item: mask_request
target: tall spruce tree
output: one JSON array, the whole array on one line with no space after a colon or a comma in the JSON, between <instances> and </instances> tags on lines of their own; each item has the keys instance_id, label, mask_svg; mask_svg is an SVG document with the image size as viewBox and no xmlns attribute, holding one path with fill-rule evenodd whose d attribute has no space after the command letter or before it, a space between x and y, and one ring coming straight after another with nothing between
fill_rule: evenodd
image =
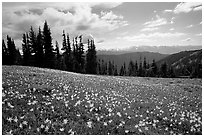
<instances>
[{"instance_id":1,"label":"tall spruce tree","mask_svg":"<svg viewBox=\"0 0 204 137\"><path fill-rule=\"evenodd\" d=\"M128 71L128 75L130 76L134 76L134 64L132 60L129 62Z\"/></svg>"},{"instance_id":2,"label":"tall spruce tree","mask_svg":"<svg viewBox=\"0 0 204 137\"><path fill-rule=\"evenodd\" d=\"M48 26L47 21L45 21L43 31L43 42L44 48L45 62L44 60L45 67L50 68L54 68L54 55L52 41L51 32L49 27Z\"/></svg>"},{"instance_id":3,"label":"tall spruce tree","mask_svg":"<svg viewBox=\"0 0 204 137\"><path fill-rule=\"evenodd\" d=\"M5 44L4 40L2 40L2 65L7 65L8 63L9 56L8 55L8 50Z\"/></svg>"},{"instance_id":4,"label":"tall spruce tree","mask_svg":"<svg viewBox=\"0 0 204 137\"><path fill-rule=\"evenodd\" d=\"M94 42L92 39L89 43L89 39L88 42L88 48L86 56L86 68L85 66L86 70L86 73L91 74L97 74L97 64L96 51Z\"/></svg>"},{"instance_id":5,"label":"tall spruce tree","mask_svg":"<svg viewBox=\"0 0 204 137\"><path fill-rule=\"evenodd\" d=\"M23 36L22 43L23 57L23 65L27 66L30 65L29 61L31 54L29 47L29 45L28 40L29 42L27 33L24 33Z\"/></svg>"},{"instance_id":6,"label":"tall spruce tree","mask_svg":"<svg viewBox=\"0 0 204 137\"><path fill-rule=\"evenodd\" d=\"M44 67L44 53L43 42L43 38L41 29L39 26L39 31L37 36L37 40L36 44L37 42L36 49L36 65L39 67Z\"/></svg>"},{"instance_id":7,"label":"tall spruce tree","mask_svg":"<svg viewBox=\"0 0 204 137\"><path fill-rule=\"evenodd\" d=\"M10 65L14 65L16 60L15 61L16 57L16 49L15 45L14 40L10 39L12 38L7 35L7 39L8 53L9 60L8 61L9 66Z\"/></svg>"}]
</instances>

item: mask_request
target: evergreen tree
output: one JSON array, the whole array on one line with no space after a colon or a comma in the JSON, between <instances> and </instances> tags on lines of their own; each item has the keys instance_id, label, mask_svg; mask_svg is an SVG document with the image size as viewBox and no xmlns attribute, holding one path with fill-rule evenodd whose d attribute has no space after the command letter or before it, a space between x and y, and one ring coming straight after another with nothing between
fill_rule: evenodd
<instances>
[{"instance_id":1,"label":"evergreen tree","mask_svg":"<svg viewBox=\"0 0 204 137\"><path fill-rule=\"evenodd\" d=\"M36 65L39 67L44 67L44 53L43 42L43 38L40 26L39 29L39 31L37 36L37 40L36 53L36 63L37 61Z\"/></svg>"},{"instance_id":2,"label":"evergreen tree","mask_svg":"<svg viewBox=\"0 0 204 137\"><path fill-rule=\"evenodd\" d=\"M23 65L28 66L26 65L30 65L29 61L31 54L29 47L29 45L28 40L29 42L27 33L25 34L23 34L22 46L23 54Z\"/></svg>"},{"instance_id":3,"label":"evergreen tree","mask_svg":"<svg viewBox=\"0 0 204 137\"><path fill-rule=\"evenodd\" d=\"M136 59L135 66L135 76L138 76L138 66L137 61Z\"/></svg>"},{"instance_id":4,"label":"evergreen tree","mask_svg":"<svg viewBox=\"0 0 204 137\"><path fill-rule=\"evenodd\" d=\"M146 72L147 66L146 57L144 57L143 66L143 76L146 77Z\"/></svg>"},{"instance_id":5,"label":"evergreen tree","mask_svg":"<svg viewBox=\"0 0 204 137\"><path fill-rule=\"evenodd\" d=\"M165 62L161 65L160 72L161 77L167 78L165 77L167 77L167 63Z\"/></svg>"},{"instance_id":6,"label":"evergreen tree","mask_svg":"<svg viewBox=\"0 0 204 137\"><path fill-rule=\"evenodd\" d=\"M130 76L134 76L134 64L132 60L129 62L128 71L128 75Z\"/></svg>"},{"instance_id":7,"label":"evergreen tree","mask_svg":"<svg viewBox=\"0 0 204 137\"><path fill-rule=\"evenodd\" d=\"M55 46L55 55L56 53L55 59L56 57L55 62L55 68L57 69L61 69L60 60L61 54L60 56L59 45L57 41L54 43L56 43Z\"/></svg>"},{"instance_id":8,"label":"evergreen tree","mask_svg":"<svg viewBox=\"0 0 204 137\"><path fill-rule=\"evenodd\" d=\"M143 70L141 58L140 56L140 64L139 65L138 76L142 77L143 75Z\"/></svg>"},{"instance_id":9,"label":"evergreen tree","mask_svg":"<svg viewBox=\"0 0 204 137\"><path fill-rule=\"evenodd\" d=\"M151 66L152 70L152 76L154 77L158 75L157 72L158 74L158 69L155 61L154 58Z\"/></svg>"},{"instance_id":10,"label":"evergreen tree","mask_svg":"<svg viewBox=\"0 0 204 137\"><path fill-rule=\"evenodd\" d=\"M16 49L14 41L11 39L12 38L7 35L7 39L8 53L8 60L9 58L8 63L10 65L14 65L16 60L15 61L16 57Z\"/></svg>"},{"instance_id":11,"label":"evergreen tree","mask_svg":"<svg viewBox=\"0 0 204 137\"><path fill-rule=\"evenodd\" d=\"M95 45L93 40L91 40L90 44L88 39L88 50L86 56L86 65L85 70L86 68L86 73L91 74L97 74L97 63L96 52Z\"/></svg>"},{"instance_id":12,"label":"evergreen tree","mask_svg":"<svg viewBox=\"0 0 204 137\"><path fill-rule=\"evenodd\" d=\"M112 65L111 61L109 61L108 66L108 75L113 75L113 72Z\"/></svg>"},{"instance_id":13,"label":"evergreen tree","mask_svg":"<svg viewBox=\"0 0 204 137\"><path fill-rule=\"evenodd\" d=\"M120 73L119 74L120 76L124 76L124 71L123 64L120 69Z\"/></svg>"},{"instance_id":14,"label":"evergreen tree","mask_svg":"<svg viewBox=\"0 0 204 137\"><path fill-rule=\"evenodd\" d=\"M124 74L122 75L126 76L127 75L126 66L125 62L124 61L123 68L123 72Z\"/></svg>"},{"instance_id":15,"label":"evergreen tree","mask_svg":"<svg viewBox=\"0 0 204 137\"><path fill-rule=\"evenodd\" d=\"M9 56L8 55L8 50L5 44L4 40L2 40L2 65L7 65L8 63Z\"/></svg>"},{"instance_id":16,"label":"evergreen tree","mask_svg":"<svg viewBox=\"0 0 204 137\"><path fill-rule=\"evenodd\" d=\"M84 64L85 66L84 52L84 46L82 42L82 35L79 36L80 41L79 45L78 49L79 47L78 54L78 59L80 70L80 72L84 73L85 72L85 68ZM97 61L95 60L94 64L95 62L94 66L95 64L95 69L94 72L95 70L94 74L96 74L97 70L96 72L97 66ZM93 53L94 55L93 51L94 53L93 48L94 48L92 44L92 56L94 56Z\"/></svg>"},{"instance_id":17,"label":"evergreen tree","mask_svg":"<svg viewBox=\"0 0 204 137\"><path fill-rule=\"evenodd\" d=\"M114 70L114 76L118 76L117 65L115 65Z\"/></svg>"},{"instance_id":18,"label":"evergreen tree","mask_svg":"<svg viewBox=\"0 0 204 137\"><path fill-rule=\"evenodd\" d=\"M43 42L44 48L45 62L44 60L45 67L50 68L54 68L54 55L52 41L51 32L49 27L48 26L47 22L45 20L43 31Z\"/></svg>"}]
</instances>

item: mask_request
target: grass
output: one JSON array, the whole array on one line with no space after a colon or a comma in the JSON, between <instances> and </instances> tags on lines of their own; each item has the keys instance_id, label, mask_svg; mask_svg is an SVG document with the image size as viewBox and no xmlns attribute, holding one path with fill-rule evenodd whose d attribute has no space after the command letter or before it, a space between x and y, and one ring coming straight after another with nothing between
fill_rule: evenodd
<instances>
[{"instance_id":1,"label":"grass","mask_svg":"<svg viewBox=\"0 0 204 137\"><path fill-rule=\"evenodd\" d=\"M110 134L119 134L123 135L130 134L149 135L160 134L164 135L181 134L202 134L202 79L173 79L129 77L98 76L79 74L55 70L31 67L13 66L3 66L2 69L2 130L2 134L16 134L20 135L27 134L38 135L43 134L45 135L50 134L55 135L74 134L93 135L101 134L105 135Z\"/></svg>"}]
</instances>

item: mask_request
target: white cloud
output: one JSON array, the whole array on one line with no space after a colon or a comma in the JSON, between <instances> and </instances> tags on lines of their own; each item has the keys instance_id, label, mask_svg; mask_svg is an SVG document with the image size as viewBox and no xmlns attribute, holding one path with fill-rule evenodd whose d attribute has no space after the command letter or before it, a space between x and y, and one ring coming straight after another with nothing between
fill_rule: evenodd
<instances>
[{"instance_id":1,"label":"white cloud","mask_svg":"<svg viewBox=\"0 0 204 137\"><path fill-rule=\"evenodd\" d=\"M132 36L126 36L122 38L128 41L132 41L145 40L145 39L147 40L153 38L155 39L160 38L165 38L178 37L183 36L186 34L177 32L173 33L164 33L157 32L148 34L143 34Z\"/></svg>"},{"instance_id":2,"label":"white cloud","mask_svg":"<svg viewBox=\"0 0 204 137\"><path fill-rule=\"evenodd\" d=\"M156 20L149 21L144 23L145 26L148 27L155 27L167 24L167 20L164 18L160 18L157 14L156 16Z\"/></svg>"},{"instance_id":3,"label":"white cloud","mask_svg":"<svg viewBox=\"0 0 204 137\"><path fill-rule=\"evenodd\" d=\"M202 8L202 3L198 2L188 2L186 3L181 3L176 6L174 10L174 13L178 14L179 13L183 13L181 12L187 13L192 11L201 10Z\"/></svg>"},{"instance_id":4,"label":"white cloud","mask_svg":"<svg viewBox=\"0 0 204 137\"><path fill-rule=\"evenodd\" d=\"M192 28L194 25L191 24L191 25L186 26L186 28Z\"/></svg>"},{"instance_id":5,"label":"white cloud","mask_svg":"<svg viewBox=\"0 0 204 137\"><path fill-rule=\"evenodd\" d=\"M173 28L168 29L171 31L176 30Z\"/></svg>"},{"instance_id":6,"label":"white cloud","mask_svg":"<svg viewBox=\"0 0 204 137\"><path fill-rule=\"evenodd\" d=\"M151 28L153 27L149 28L144 28L140 31L151 31L158 30L160 28L156 27Z\"/></svg>"},{"instance_id":7,"label":"white cloud","mask_svg":"<svg viewBox=\"0 0 204 137\"><path fill-rule=\"evenodd\" d=\"M184 41L191 41L193 39L189 38L187 38L180 41L186 42Z\"/></svg>"},{"instance_id":8,"label":"white cloud","mask_svg":"<svg viewBox=\"0 0 204 137\"><path fill-rule=\"evenodd\" d=\"M166 9L168 10L164 10L164 13L172 13L173 11L174 10Z\"/></svg>"},{"instance_id":9,"label":"white cloud","mask_svg":"<svg viewBox=\"0 0 204 137\"><path fill-rule=\"evenodd\" d=\"M92 7L97 6L107 8L112 8L117 6L122 3L62 3L42 3L16 4L18 5L13 4L11 7L7 6L7 7L3 5L2 17L3 19L2 23L3 35L8 34L17 39L22 39L22 34L30 29L30 25L37 29L39 25L42 27L45 20L46 20L51 28L51 30L53 37L60 37L63 29L67 30L70 33L80 33L84 32L91 33L105 32L113 30L119 28L119 27L128 25L127 21L123 20L123 16L114 14L110 9L109 12L101 12L101 14L97 14L92 12Z\"/></svg>"},{"instance_id":10,"label":"white cloud","mask_svg":"<svg viewBox=\"0 0 204 137\"><path fill-rule=\"evenodd\" d=\"M196 34L196 36L202 36L202 33L198 33L200 34Z\"/></svg>"}]
</instances>

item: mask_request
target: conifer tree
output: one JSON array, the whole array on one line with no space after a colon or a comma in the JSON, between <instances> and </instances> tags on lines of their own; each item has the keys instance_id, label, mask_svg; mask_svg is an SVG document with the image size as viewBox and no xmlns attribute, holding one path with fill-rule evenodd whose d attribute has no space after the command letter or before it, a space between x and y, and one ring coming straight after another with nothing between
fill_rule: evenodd
<instances>
[{"instance_id":1,"label":"conifer tree","mask_svg":"<svg viewBox=\"0 0 204 137\"><path fill-rule=\"evenodd\" d=\"M115 65L114 68L114 76L118 76L117 65Z\"/></svg>"},{"instance_id":2,"label":"conifer tree","mask_svg":"<svg viewBox=\"0 0 204 137\"><path fill-rule=\"evenodd\" d=\"M9 56L8 55L8 50L5 44L4 40L2 40L2 65L7 65L8 63Z\"/></svg>"},{"instance_id":3,"label":"conifer tree","mask_svg":"<svg viewBox=\"0 0 204 137\"><path fill-rule=\"evenodd\" d=\"M41 29L39 26L39 31L37 37L36 53L36 58L37 66L40 67L44 67L44 53L43 42L43 38Z\"/></svg>"},{"instance_id":4,"label":"conifer tree","mask_svg":"<svg viewBox=\"0 0 204 137\"><path fill-rule=\"evenodd\" d=\"M27 66L28 64L29 66L29 61L31 54L29 47L28 38L28 37L27 33L24 33L23 36L22 44L23 56L23 65Z\"/></svg>"},{"instance_id":5,"label":"conifer tree","mask_svg":"<svg viewBox=\"0 0 204 137\"><path fill-rule=\"evenodd\" d=\"M54 68L54 55L52 41L51 32L49 27L48 26L47 21L45 21L43 31L43 42L44 48L45 62L44 60L45 67L50 68Z\"/></svg>"},{"instance_id":6,"label":"conifer tree","mask_svg":"<svg viewBox=\"0 0 204 137\"><path fill-rule=\"evenodd\" d=\"M9 57L8 64L10 65L14 65L16 60L15 61L16 57L16 49L15 45L14 40L10 39L12 38L7 35L7 39L8 53L8 59Z\"/></svg>"},{"instance_id":7,"label":"conifer tree","mask_svg":"<svg viewBox=\"0 0 204 137\"><path fill-rule=\"evenodd\" d=\"M137 61L136 59L135 66L135 76L139 75L138 74L138 66Z\"/></svg>"}]
</instances>

